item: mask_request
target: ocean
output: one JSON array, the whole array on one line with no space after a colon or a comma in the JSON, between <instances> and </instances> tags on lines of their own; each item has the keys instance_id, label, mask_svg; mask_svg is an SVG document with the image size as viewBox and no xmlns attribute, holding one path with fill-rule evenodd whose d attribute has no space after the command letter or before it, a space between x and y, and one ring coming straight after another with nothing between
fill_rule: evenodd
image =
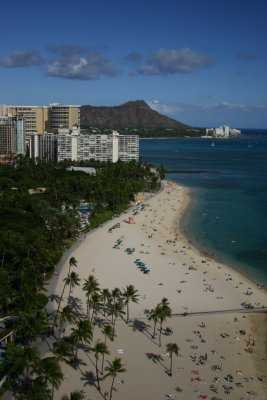
<instances>
[{"instance_id":1,"label":"ocean","mask_svg":"<svg viewBox=\"0 0 267 400\"><path fill-rule=\"evenodd\" d=\"M142 160L157 167L163 164L167 171L166 178L190 188L191 198L191 207L184 216L182 223L187 236L196 246L206 251L220 261L226 263L257 282L267 286L267 130L242 130L241 138L231 139L216 139L212 147L212 139L193 138L161 139L140 140L140 155Z\"/></svg>"}]
</instances>

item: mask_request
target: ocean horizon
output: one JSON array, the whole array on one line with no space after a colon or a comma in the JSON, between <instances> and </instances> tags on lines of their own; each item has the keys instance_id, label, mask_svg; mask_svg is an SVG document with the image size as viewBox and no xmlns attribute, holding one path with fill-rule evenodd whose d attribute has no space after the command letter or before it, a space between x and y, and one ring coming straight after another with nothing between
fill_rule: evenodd
<instances>
[{"instance_id":1,"label":"ocean horizon","mask_svg":"<svg viewBox=\"0 0 267 400\"><path fill-rule=\"evenodd\" d=\"M140 140L140 155L142 160L157 167L163 164L167 172L165 177L190 189L191 203L182 220L182 225L186 235L194 245L212 255L218 260L231 266L254 281L267 286L267 140L267 130L253 129L242 129L241 137L232 139L215 139L212 147L213 139L193 138L179 138Z\"/></svg>"}]
</instances>

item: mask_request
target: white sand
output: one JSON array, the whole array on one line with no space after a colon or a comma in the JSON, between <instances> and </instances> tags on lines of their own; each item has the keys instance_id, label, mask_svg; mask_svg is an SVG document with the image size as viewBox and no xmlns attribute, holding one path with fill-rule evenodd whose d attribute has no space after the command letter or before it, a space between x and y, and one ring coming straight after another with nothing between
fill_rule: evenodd
<instances>
[{"instance_id":1,"label":"white sand","mask_svg":"<svg viewBox=\"0 0 267 400\"><path fill-rule=\"evenodd\" d=\"M74 256L78 263L78 272L82 282L91 274L97 278L102 288L123 288L132 283L140 295L139 304L130 304L130 318L146 324L147 328L143 331L137 330L138 326L127 326L123 320L116 323L116 340L108 343L111 354L107 359L111 361L117 356L121 357L127 372L115 379L117 391L113 395L113 399L165 399L167 394L173 395L175 399L192 399L203 393L211 397L239 399L243 398L267 399L267 378L262 383L262 376L266 370L265 350L266 328L266 314L250 315L236 312L190 315L197 312L241 309L241 302L248 301L256 307L267 306L267 296L265 291L249 280L232 269L200 254L198 250L190 246L179 230L179 219L187 201L186 189L174 184L165 183L164 190L155 196L144 201L145 208L138 207L138 214L133 215L133 210L124 215L114 219L81 240L80 244L68 257ZM66 378L60 388L55 394L55 400L60 399L63 394L77 389L86 391L86 399L104 399L94 386L87 383L82 374L95 373L94 356L85 354L81 349L79 355L85 362L76 371L63 363L62 367ZM166 324L174 330L171 336L162 335L162 348L151 337L153 327L144 316L144 310L153 308L166 296L174 314L188 312L188 316L173 316ZM165 344L175 342L180 348L179 357L174 356L172 378L166 374L165 368L169 368L169 358L166 354ZM63 280L68 271L68 260L58 275L53 278L50 287L54 294L60 294L63 286ZM80 300L85 310L85 297L80 286L73 289L72 296ZM138 258L150 269L150 274L143 274L133 262ZM251 334L254 341L253 354L244 350ZM101 383L102 393L110 389L110 377ZM95 328L93 343L98 339L104 340L100 330ZM207 360L204 365L198 365L199 356L207 354ZM112 248L119 237L123 239L120 248ZM224 393L224 386L234 388L230 396ZM231 372L234 382L230 383L223 378ZM109 233L108 229L120 221L120 227ZM135 225L124 222L130 216L134 216ZM124 251L127 247L136 249L130 256ZM214 371L210 368L217 364L222 370ZM209 388L213 384L218 391L217 395ZM237 333L242 329L246 331L245 336ZM181 394L174 390L177 386L182 389ZM248 288L252 289L253 294L246 295ZM199 375L192 374L192 370L199 370ZM50 308L56 307L56 303L51 303ZM213 382L217 374L219 382ZM125 384L117 383L124 378ZM205 324L204 328L200 327L201 321ZM118 353L118 348L124 351Z\"/></svg>"}]
</instances>

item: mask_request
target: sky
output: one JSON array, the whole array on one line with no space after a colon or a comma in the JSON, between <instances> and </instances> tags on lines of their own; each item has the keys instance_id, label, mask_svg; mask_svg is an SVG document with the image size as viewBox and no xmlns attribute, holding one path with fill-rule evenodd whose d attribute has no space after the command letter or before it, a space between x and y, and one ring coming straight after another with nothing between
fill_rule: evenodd
<instances>
[{"instance_id":1,"label":"sky","mask_svg":"<svg viewBox=\"0 0 267 400\"><path fill-rule=\"evenodd\" d=\"M98 106L115 106L134 100L144 100L155 110L179 121L197 127L215 127L224 124L237 128L267 129L267 0L261 0L115 0L57 0L41 2L30 0L1 3L0 84L0 104L27 105L47 105L54 102Z\"/></svg>"}]
</instances>

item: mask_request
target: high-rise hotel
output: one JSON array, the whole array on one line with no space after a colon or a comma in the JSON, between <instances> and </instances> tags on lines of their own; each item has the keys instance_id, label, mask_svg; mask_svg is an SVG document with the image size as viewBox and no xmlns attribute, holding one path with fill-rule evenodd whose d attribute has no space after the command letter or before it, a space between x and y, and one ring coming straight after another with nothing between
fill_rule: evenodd
<instances>
[{"instance_id":1,"label":"high-rise hotel","mask_svg":"<svg viewBox=\"0 0 267 400\"><path fill-rule=\"evenodd\" d=\"M53 103L48 106L0 106L0 117L13 116L23 118L24 124L24 133L26 146L28 145L30 140L30 135L35 133L42 134L45 132L50 132L57 133L59 128L64 128L71 129L75 125L80 125L80 105L62 105L58 103Z\"/></svg>"},{"instance_id":2,"label":"high-rise hotel","mask_svg":"<svg viewBox=\"0 0 267 400\"><path fill-rule=\"evenodd\" d=\"M53 162L58 162L66 160L73 161L84 161L92 159L100 161L105 161L116 162L119 160L127 162L134 160L139 161L139 135L121 135L115 131L110 134L81 134L78 127L73 127L73 130L63 129L59 129L57 134L51 133L45 133L42 135L35 134L31 135L30 146L30 157L34 158L38 157L43 160Z\"/></svg>"},{"instance_id":3,"label":"high-rise hotel","mask_svg":"<svg viewBox=\"0 0 267 400\"><path fill-rule=\"evenodd\" d=\"M25 154L24 126L22 117L16 117L12 116L6 117L0 117L0 162L8 162L12 159L15 154Z\"/></svg>"}]
</instances>

